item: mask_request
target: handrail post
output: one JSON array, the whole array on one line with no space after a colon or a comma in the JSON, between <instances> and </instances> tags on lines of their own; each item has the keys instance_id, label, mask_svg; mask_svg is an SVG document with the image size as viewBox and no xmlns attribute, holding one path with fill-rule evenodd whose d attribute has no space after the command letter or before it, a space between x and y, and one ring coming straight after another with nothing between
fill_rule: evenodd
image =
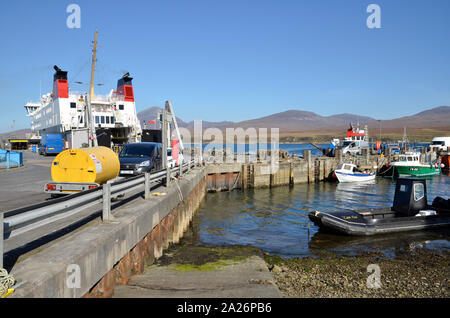
<instances>
[{"instance_id":1,"label":"handrail post","mask_svg":"<svg viewBox=\"0 0 450 318\"><path fill-rule=\"evenodd\" d=\"M180 179L183 173L183 162L180 162L179 165L179 177Z\"/></svg>"},{"instance_id":2,"label":"handrail post","mask_svg":"<svg viewBox=\"0 0 450 318\"><path fill-rule=\"evenodd\" d=\"M145 181L144 185L145 189L145 200L148 200L150 197L150 174L151 173L147 172L145 174Z\"/></svg>"},{"instance_id":3,"label":"handrail post","mask_svg":"<svg viewBox=\"0 0 450 318\"><path fill-rule=\"evenodd\" d=\"M170 186L171 172L170 166L167 166L166 171L166 187L169 187Z\"/></svg>"},{"instance_id":4,"label":"handrail post","mask_svg":"<svg viewBox=\"0 0 450 318\"><path fill-rule=\"evenodd\" d=\"M0 212L0 269L3 268L3 257L4 245L3 247L4 241L4 223L3 225L4 216L3 212Z\"/></svg>"},{"instance_id":5,"label":"handrail post","mask_svg":"<svg viewBox=\"0 0 450 318\"><path fill-rule=\"evenodd\" d=\"M104 184L103 185L103 209L102 218L103 222L112 220L111 213L111 185L110 183L106 183Z\"/></svg>"}]
</instances>

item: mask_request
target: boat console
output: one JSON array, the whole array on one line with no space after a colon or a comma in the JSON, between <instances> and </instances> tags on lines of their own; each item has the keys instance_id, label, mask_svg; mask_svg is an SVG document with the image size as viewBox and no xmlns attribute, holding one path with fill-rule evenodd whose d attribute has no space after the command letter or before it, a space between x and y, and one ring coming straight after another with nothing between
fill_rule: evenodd
<instances>
[{"instance_id":1,"label":"boat console","mask_svg":"<svg viewBox=\"0 0 450 318\"><path fill-rule=\"evenodd\" d=\"M420 210L427 210L427 202L426 180L417 178L400 178L397 180L394 199L393 205L391 209L396 212L402 216L413 216L417 214Z\"/></svg>"}]
</instances>

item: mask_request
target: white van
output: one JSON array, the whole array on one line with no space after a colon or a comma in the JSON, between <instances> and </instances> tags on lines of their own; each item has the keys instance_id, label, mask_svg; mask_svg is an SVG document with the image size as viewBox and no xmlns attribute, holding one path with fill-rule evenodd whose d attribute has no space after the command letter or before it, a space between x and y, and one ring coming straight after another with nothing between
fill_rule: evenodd
<instances>
[{"instance_id":1,"label":"white van","mask_svg":"<svg viewBox=\"0 0 450 318\"><path fill-rule=\"evenodd\" d=\"M342 147L342 152L345 156L346 153L354 154L352 155L360 154L362 153L362 149L369 149L369 144L367 141L363 140L347 140L343 142Z\"/></svg>"},{"instance_id":2,"label":"white van","mask_svg":"<svg viewBox=\"0 0 450 318\"><path fill-rule=\"evenodd\" d=\"M450 150L450 137L434 137L430 146L430 148L435 149L437 149L441 151L446 151Z\"/></svg>"}]
</instances>

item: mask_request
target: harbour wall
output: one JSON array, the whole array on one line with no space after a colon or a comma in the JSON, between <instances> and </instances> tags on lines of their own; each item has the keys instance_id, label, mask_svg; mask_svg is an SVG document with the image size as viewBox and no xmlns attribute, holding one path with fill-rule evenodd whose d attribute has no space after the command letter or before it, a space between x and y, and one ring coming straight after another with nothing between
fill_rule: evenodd
<instances>
[{"instance_id":1,"label":"harbour wall","mask_svg":"<svg viewBox=\"0 0 450 318\"><path fill-rule=\"evenodd\" d=\"M339 154L335 157L313 157L310 150L304 150L304 157L290 156L286 153L281 152L277 169L271 170L269 165L271 164L258 159L255 163L218 163L214 162L206 163L206 176L207 191L213 192L224 191L229 191L235 189L247 189L266 188L291 185L303 183L312 183L325 180L330 177L337 165L346 158ZM364 156L353 157L353 161L360 165L372 166L381 164L380 157L367 154Z\"/></svg>"},{"instance_id":2,"label":"harbour wall","mask_svg":"<svg viewBox=\"0 0 450 318\"><path fill-rule=\"evenodd\" d=\"M162 256L163 250L173 243L177 243L183 235L206 192L206 176L204 167L198 167L185 174L177 183L173 182L169 188L161 186L151 192L165 195L152 196L149 200L139 197L114 211L114 220L107 222L98 221L64 237L16 264L11 272L17 281L25 283L10 297L109 297L113 295L115 286L119 284L127 284L132 276L142 273L146 265L150 265L157 259Z\"/></svg>"},{"instance_id":3,"label":"harbour wall","mask_svg":"<svg viewBox=\"0 0 450 318\"><path fill-rule=\"evenodd\" d=\"M259 159L252 163L218 163L215 161L206 163L206 174L207 192L229 191L235 189L247 189L266 188L306 183L312 183L327 180L331 177L332 173L336 168L338 164L345 162L351 162L361 167L378 170L385 164L394 160L395 155L384 156L373 154L367 151L363 151L362 155L353 156L349 155L345 156L339 150L335 157L313 157L310 150L305 150L303 157L291 156L286 152L280 151L280 156L277 170L270 171L270 164ZM421 162L429 162L437 158L435 152L425 152L421 154Z\"/></svg>"}]
</instances>

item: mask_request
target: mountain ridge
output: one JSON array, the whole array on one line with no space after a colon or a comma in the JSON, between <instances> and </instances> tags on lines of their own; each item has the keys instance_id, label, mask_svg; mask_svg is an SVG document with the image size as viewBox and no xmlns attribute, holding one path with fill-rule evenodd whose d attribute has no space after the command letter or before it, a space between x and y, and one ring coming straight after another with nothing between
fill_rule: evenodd
<instances>
[{"instance_id":1,"label":"mountain ridge","mask_svg":"<svg viewBox=\"0 0 450 318\"><path fill-rule=\"evenodd\" d=\"M370 117L356 114L342 113L326 116L322 116L314 112L292 109L257 118L245 120L237 122L229 121L214 122L208 121L202 121L203 128L215 127L220 129L241 127L244 128L278 128L282 131L302 131L333 128L347 126L351 123L367 124L371 129L377 128L381 125L385 128L402 128L405 126L413 126L423 128L446 127L450 127L450 106L438 106L412 115L386 120L380 120ZM138 117L140 121L151 120L145 115L150 113L149 108L138 113ZM179 127L193 128L193 121L185 122L177 117ZM158 107L150 107L154 110Z\"/></svg>"},{"instance_id":2,"label":"mountain ridge","mask_svg":"<svg viewBox=\"0 0 450 318\"><path fill-rule=\"evenodd\" d=\"M401 133L406 126L408 130L415 129L431 129L444 128L443 131L450 131L450 106L438 106L420 112L415 114L387 120L378 120L370 117L355 114L343 113L326 116L322 116L310 111L296 110L289 110L257 118L237 122L229 121L214 122L210 121L202 121L202 128L208 128L215 127L222 130L226 128L236 128L241 127L245 129L252 127L257 128L279 128L281 132L309 132L313 135L325 131L335 132L340 131L351 123L360 123L368 126L369 130L378 132L380 128L394 132ZM144 122L155 120L160 107L153 106L139 112L137 115L142 127ZM32 131L29 129L21 129L15 131L0 133L0 138L6 139L10 136L16 137L23 136ZM177 117L177 122L179 126L184 128L193 129L194 121L186 122ZM158 124L152 126L148 125L147 128L159 128Z\"/></svg>"}]
</instances>

